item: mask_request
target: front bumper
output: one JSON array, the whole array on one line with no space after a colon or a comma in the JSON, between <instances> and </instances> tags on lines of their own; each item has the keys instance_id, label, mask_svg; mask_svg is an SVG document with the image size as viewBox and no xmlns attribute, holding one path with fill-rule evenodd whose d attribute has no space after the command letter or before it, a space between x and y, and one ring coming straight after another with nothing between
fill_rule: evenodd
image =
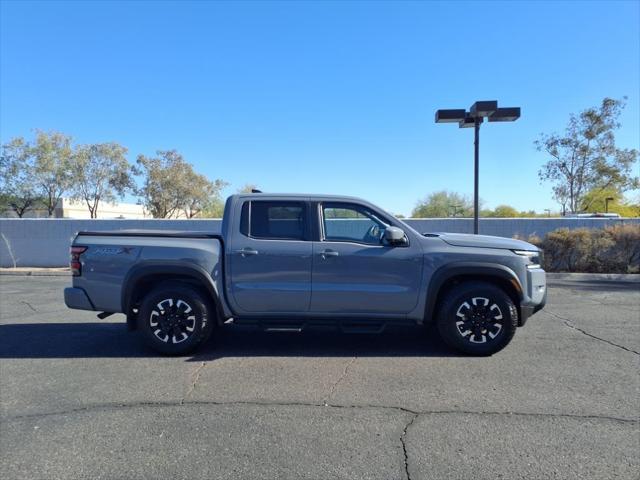
<instances>
[{"instance_id":1,"label":"front bumper","mask_svg":"<svg viewBox=\"0 0 640 480\"><path fill-rule=\"evenodd\" d=\"M537 304L529 304L521 303L520 308L519 326L523 326L530 317L534 314L540 310L546 305L547 297L547 289L545 285L544 293L541 301Z\"/></svg>"},{"instance_id":2,"label":"front bumper","mask_svg":"<svg viewBox=\"0 0 640 480\"><path fill-rule=\"evenodd\" d=\"M86 293L82 288L74 287L69 287L64 289L64 299L66 306L72 309L89 310L95 310L94 306Z\"/></svg>"},{"instance_id":3,"label":"front bumper","mask_svg":"<svg viewBox=\"0 0 640 480\"><path fill-rule=\"evenodd\" d=\"M540 310L545 306L547 299L546 273L541 268L527 269L527 286L526 299L523 300L520 305L520 311L519 326L524 325L528 318Z\"/></svg>"}]
</instances>

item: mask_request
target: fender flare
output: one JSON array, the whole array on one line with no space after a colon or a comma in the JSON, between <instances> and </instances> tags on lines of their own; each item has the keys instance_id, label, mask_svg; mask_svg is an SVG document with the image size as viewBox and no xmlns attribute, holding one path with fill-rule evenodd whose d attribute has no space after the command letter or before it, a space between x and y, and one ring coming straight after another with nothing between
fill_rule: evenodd
<instances>
[{"instance_id":1,"label":"fender flare","mask_svg":"<svg viewBox=\"0 0 640 480\"><path fill-rule=\"evenodd\" d=\"M518 277L512 269L500 264L480 262L454 262L445 265L437 269L431 277L427 289L424 321L427 323L431 322L441 288L450 280L455 277L461 276L498 278L498 279L509 282L514 288L518 295L518 300L517 307L520 307L519 303L523 300L524 296L522 285Z\"/></svg>"},{"instance_id":2,"label":"fender flare","mask_svg":"<svg viewBox=\"0 0 640 480\"><path fill-rule=\"evenodd\" d=\"M121 294L121 305L122 311L127 317L127 321L130 322L130 304L135 293L136 285L145 278L160 275L164 275L180 277L187 277L194 280L205 289L212 301L218 317L219 322L223 321L224 316L220 302L220 298L215 284L210 274L203 268L196 264L186 264L182 261L175 264L165 261L161 263L149 262L134 266L126 275L123 282L123 286Z\"/></svg>"}]
</instances>

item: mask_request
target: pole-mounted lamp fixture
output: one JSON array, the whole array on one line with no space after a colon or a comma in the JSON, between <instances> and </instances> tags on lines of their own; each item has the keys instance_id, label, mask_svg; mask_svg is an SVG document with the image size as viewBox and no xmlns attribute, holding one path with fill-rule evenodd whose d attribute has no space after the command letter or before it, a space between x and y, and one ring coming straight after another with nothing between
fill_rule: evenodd
<instances>
[{"instance_id":1,"label":"pole-mounted lamp fixture","mask_svg":"<svg viewBox=\"0 0 640 480\"><path fill-rule=\"evenodd\" d=\"M475 132L474 141L474 234L479 234L479 134L480 124L486 119L490 122L508 122L517 120L521 116L521 111L519 107L515 107L499 108L497 101L477 101L470 107L469 111L462 109L441 109L436 111L435 118L435 123L458 123L460 128L469 128L474 127Z\"/></svg>"},{"instance_id":2,"label":"pole-mounted lamp fixture","mask_svg":"<svg viewBox=\"0 0 640 480\"><path fill-rule=\"evenodd\" d=\"M614 200L614 197L606 197L605 200L605 213L609 213L609 202Z\"/></svg>"}]
</instances>

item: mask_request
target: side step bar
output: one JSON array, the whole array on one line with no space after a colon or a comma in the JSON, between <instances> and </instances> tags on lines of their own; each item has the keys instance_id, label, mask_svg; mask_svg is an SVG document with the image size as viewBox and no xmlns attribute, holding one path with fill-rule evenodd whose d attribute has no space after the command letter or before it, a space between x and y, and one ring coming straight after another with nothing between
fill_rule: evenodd
<instances>
[{"instance_id":1,"label":"side step bar","mask_svg":"<svg viewBox=\"0 0 640 480\"><path fill-rule=\"evenodd\" d=\"M344 333L360 333L375 334L383 332L387 325L396 325L407 324L406 320L402 319L388 321L384 320L337 319L293 319L289 320L277 319L251 318L243 318L239 319L234 319L233 323L240 326L249 326L258 328L266 332L286 332L299 333L306 330L317 331L340 331Z\"/></svg>"}]
</instances>

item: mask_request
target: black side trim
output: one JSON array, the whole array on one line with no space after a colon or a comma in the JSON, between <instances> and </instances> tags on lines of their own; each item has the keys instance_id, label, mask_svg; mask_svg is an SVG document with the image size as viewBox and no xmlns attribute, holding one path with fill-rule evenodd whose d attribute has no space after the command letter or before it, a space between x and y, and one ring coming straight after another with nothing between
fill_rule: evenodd
<instances>
[{"instance_id":1,"label":"black side trim","mask_svg":"<svg viewBox=\"0 0 640 480\"><path fill-rule=\"evenodd\" d=\"M534 314L536 310L535 309L536 307L528 305L520 305L520 315L519 319L518 326L523 326L530 317Z\"/></svg>"},{"instance_id":2,"label":"black side trim","mask_svg":"<svg viewBox=\"0 0 640 480\"><path fill-rule=\"evenodd\" d=\"M153 264L140 265L132 268L127 274L123 282L123 286L121 300L122 311L126 314L129 323L131 303L135 293L136 286L143 280L149 277L160 276L160 275L182 277L189 277L205 288L213 301L218 317L218 322L224 322L224 315L219 298L215 290L213 280L208 272L198 265L193 264L185 266L183 261L178 264L172 265L165 260L160 264Z\"/></svg>"},{"instance_id":3,"label":"black side trim","mask_svg":"<svg viewBox=\"0 0 640 480\"><path fill-rule=\"evenodd\" d=\"M434 311L440 290L447 281L455 277L461 276L484 277L490 277L497 278L510 282L518 292L519 300L524 298L522 286L516 274L510 269L504 265L488 263L474 262L455 262L441 267L432 275L428 286L424 320L426 324L431 321Z\"/></svg>"},{"instance_id":4,"label":"black side trim","mask_svg":"<svg viewBox=\"0 0 640 480\"><path fill-rule=\"evenodd\" d=\"M222 235L208 232L188 231L155 230L112 230L110 231L80 231L76 234L79 236L87 235L94 236L113 236L136 237L160 237L183 238L210 238L222 240Z\"/></svg>"},{"instance_id":5,"label":"black side trim","mask_svg":"<svg viewBox=\"0 0 640 480\"><path fill-rule=\"evenodd\" d=\"M520 304L520 313L519 326L523 326L529 318L540 310L546 305L547 299L547 295L548 289L546 289L542 300L540 304L534 305L526 305Z\"/></svg>"}]
</instances>

